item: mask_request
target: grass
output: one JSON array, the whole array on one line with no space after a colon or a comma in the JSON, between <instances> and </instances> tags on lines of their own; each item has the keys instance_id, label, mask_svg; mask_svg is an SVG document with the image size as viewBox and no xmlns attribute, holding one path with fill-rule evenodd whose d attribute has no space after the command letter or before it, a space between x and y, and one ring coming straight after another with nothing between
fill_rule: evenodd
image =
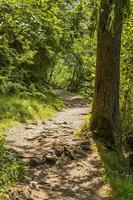
<instances>
[{"instance_id":1,"label":"grass","mask_svg":"<svg viewBox=\"0 0 133 200\"><path fill-rule=\"evenodd\" d=\"M105 181L106 181L111 185L112 189L112 196L111 200L133 200L133 175L128 173L126 162L126 161L123 155L113 151L111 151L104 147L104 146L101 142L97 142L97 145L99 153L101 157L102 162L105 169L105 177L104 175Z\"/></svg>"},{"instance_id":2,"label":"grass","mask_svg":"<svg viewBox=\"0 0 133 200\"><path fill-rule=\"evenodd\" d=\"M33 94L23 93L22 93L18 95L0 95L0 132L9 127L15 124L19 123L23 123L34 120L41 119L47 119L53 116L57 110L59 110L62 108L63 104L59 98L58 98L54 95L48 92L44 94L37 92Z\"/></svg>"},{"instance_id":3,"label":"grass","mask_svg":"<svg viewBox=\"0 0 133 200\"><path fill-rule=\"evenodd\" d=\"M26 171L26 169L23 163L18 157L17 155L9 150L7 144L3 135L3 132L8 128L20 123L24 123L40 119L46 119L50 118L59 110L63 107L63 104L61 100L50 92L45 90L44 92L43 92L35 90L31 92L22 92L18 94L0 94L0 199L3 200L8 199L5 195L8 188L10 188L14 183L15 182L23 179L25 175Z\"/></svg>"},{"instance_id":4,"label":"grass","mask_svg":"<svg viewBox=\"0 0 133 200\"><path fill-rule=\"evenodd\" d=\"M11 152L7 147L6 144L7 146L6 142L2 136L0 136L0 196L1 194L0 199L3 200L5 195L5 191L16 181L21 180L24 178L26 171L25 165L24 164L15 153Z\"/></svg>"},{"instance_id":5,"label":"grass","mask_svg":"<svg viewBox=\"0 0 133 200\"><path fill-rule=\"evenodd\" d=\"M87 114L85 117L85 121L81 127L74 132L75 135L82 136L84 134L85 136L88 130L88 128L90 124L91 114Z\"/></svg>"}]
</instances>

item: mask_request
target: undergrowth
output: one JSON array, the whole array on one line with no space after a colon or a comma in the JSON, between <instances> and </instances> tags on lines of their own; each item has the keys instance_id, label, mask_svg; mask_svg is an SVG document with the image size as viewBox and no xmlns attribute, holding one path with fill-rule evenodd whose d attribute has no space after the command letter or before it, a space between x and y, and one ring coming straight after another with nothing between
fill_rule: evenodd
<instances>
[{"instance_id":1,"label":"undergrowth","mask_svg":"<svg viewBox=\"0 0 133 200\"><path fill-rule=\"evenodd\" d=\"M24 164L19 158L16 154L7 148L7 144L4 138L5 137L0 136L0 198L1 200L6 199L5 194L10 186L12 186L15 181L22 180L24 178L26 171L25 165Z\"/></svg>"},{"instance_id":2,"label":"undergrowth","mask_svg":"<svg viewBox=\"0 0 133 200\"><path fill-rule=\"evenodd\" d=\"M106 148L99 142L97 142L98 151L99 151L103 165L105 169L105 177L104 175L105 181L106 181L111 185L112 189L111 200L133 200L133 175L129 175L128 170L126 165L126 161L123 155L113 151L111 151Z\"/></svg>"}]
</instances>

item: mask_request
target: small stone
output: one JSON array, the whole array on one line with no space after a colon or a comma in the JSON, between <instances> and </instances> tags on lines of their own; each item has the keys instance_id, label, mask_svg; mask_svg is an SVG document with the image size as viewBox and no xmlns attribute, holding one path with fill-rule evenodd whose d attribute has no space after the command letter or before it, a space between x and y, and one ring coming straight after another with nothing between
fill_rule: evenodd
<instances>
[{"instance_id":1,"label":"small stone","mask_svg":"<svg viewBox=\"0 0 133 200\"><path fill-rule=\"evenodd\" d=\"M36 158L31 158L30 161L30 165L31 167L35 167L40 165L43 164L43 161L38 158L34 157Z\"/></svg>"},{"instance_id":2,"label":"small stone","mask_svg":"<svg viewBox=\"0 0 133 200\"><path fill-rule=\"evenodd\" d=\"M55 164L58 159L56 155L46 155L46 162L49 164Z\"/></svg>"},{"instance_id":3,"label":"small stone","mask_svg":"<svg viewBox=\"0 0 133 200\"><path fill-rule=\"evenodd\" d=\"M49 149L48 154L55 155L55 154L54 150L50 150Z\"/></svg>"},{"instance_id":4,"label":"small stone","mask_svg":"<svg viewBox=\"0 0 133 200\"><path fill-rule=\"evenodd\" d=\"M37 183L33 181L31 182L30 183L29 187L33 190L37 188Z\"/></svg>"}]
</instances>

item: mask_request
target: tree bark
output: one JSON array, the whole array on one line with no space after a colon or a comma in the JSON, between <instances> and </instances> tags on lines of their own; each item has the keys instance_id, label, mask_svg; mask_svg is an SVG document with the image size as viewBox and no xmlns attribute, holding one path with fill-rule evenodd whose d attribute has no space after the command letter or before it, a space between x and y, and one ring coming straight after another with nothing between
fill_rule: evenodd
<instances>
[{"instance_id":1,"label":"tree bark","mask_svg":"<svg viewBox=\"0 0 133 200\"><path fill-rule=\"evenodd\" d=\"M121 0L120 1L116 0L101 0L101 9L100 14L98 31L97 40L97 57L96 70L95 87L95 91L92 112L92 121L91 126L92 130L96 130L94 132L96 137L101 137L114 144L117 148L121 149L122 139L122 132L120 116L119 109L119 95L120 73L120 58L121 38L123 19L123 12ZM112 21L111 18L112 8L114 11L114 15Z\"/></svg>"}]
</instances>

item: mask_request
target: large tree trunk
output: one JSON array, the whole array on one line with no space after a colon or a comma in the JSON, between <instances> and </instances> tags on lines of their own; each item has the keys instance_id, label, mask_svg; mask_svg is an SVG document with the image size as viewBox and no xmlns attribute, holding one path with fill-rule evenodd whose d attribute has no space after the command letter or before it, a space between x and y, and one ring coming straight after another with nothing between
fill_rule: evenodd
<instances>
[{"instance_id":1,"label":"large tree trunk","mask_svg":"<svg viewBox=\"0 0 133 200\"><path fill-rule=\"evenodd\" d=\"M101 0L101 10L99 22L97 48L97 60L96 69L95 90L94 99L92 113L92 130L96 130L94 132L97 137L101 137L116 145L116 147L121 148L122 136L122 132L120 119L119 108L119 95L120 73L120 55L121 39L123 12L121 1L115 0ZM114 13L114 17L111 21L111 14L113 7L113 2L115 2Z\"/></svg>"}]
</instances>

